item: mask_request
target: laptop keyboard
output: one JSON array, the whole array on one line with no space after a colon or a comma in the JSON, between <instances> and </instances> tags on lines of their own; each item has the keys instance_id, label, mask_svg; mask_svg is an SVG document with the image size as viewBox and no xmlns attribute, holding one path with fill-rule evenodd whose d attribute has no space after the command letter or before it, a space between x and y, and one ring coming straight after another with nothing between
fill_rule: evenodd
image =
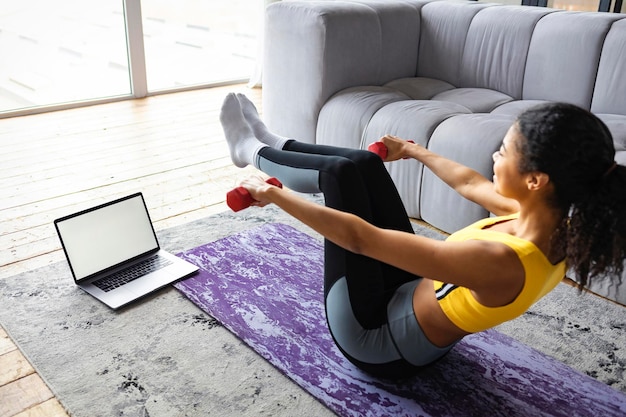
<instances>
[{"instance_id":1,"label":"laptop keyboard","mask_svg":"<svg viewBox=\"0 0 626 417\"><path fill-rule=\"evenodd\" d=\"M94 281L93 284L103 291L107 292L119 287L144 275L162 268L172 263L172 261L158 255L154 255L145 260L128 268L106 277Z\"/></svg>"}]
</instances>

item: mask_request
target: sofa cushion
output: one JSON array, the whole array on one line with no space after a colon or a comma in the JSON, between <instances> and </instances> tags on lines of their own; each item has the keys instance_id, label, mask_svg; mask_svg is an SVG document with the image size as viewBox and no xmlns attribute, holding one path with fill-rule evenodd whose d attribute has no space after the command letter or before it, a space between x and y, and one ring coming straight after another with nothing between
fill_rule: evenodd
<instances>
[{"instance_id":1,"label":"sofa cushion","mask_svg":"<svg viewBox=\"0 0 626 417\"><path fill-rule=\"evenodd\" d=\"M394 89L385 87L366 86L350 88L342 91L333 96L321 109L318 121L316 137L316 143L353 148L360 148L363 133L372 116L381 108L390 103L410 99L404 94Z\"/></svg>"},{"instance_id":2,"label":"sofa cushion","mask_svg":"<svg viewBox=\"0 0 626 417\"><path fill-rule=\"evenodd\" d=\"M431 100L406 100L391 103L381 108L372 118L368 124L363 136L363 145L366 146L386 134L390 134L413 140L418 143L427 144L431 134L440 123L455 115L472 113L467 108L455 103Z\"/></svg>"},{"instance_id":3,"label":"sofa cushion","mask_svg":"<svg viewBox=\"0 0 626 417\"><path fill-rule=\"evenodd\" d=\"M472 168L488 178L493 176L493 167L492 154L499 148L506 133L514 121L515 117L504 115L480 114L462 114L446 119L434 130L427 147L434 152ZM464 227L489 214L484 208L463 198L428 170L423 171L419 205L422 219L446 232L451 233Z\"/></svg>"},{"instance_id":4,"label":"sofa cushion","mask_svg":"<svg viewBox=\"0 0 626 417\"><path fill-rule=\"evenodd\" d=\"M521 99L527 53L535 25L546 14L551 13L551 9L528 7L528 8L504 6L487 8L476 14L472 20L468 30L461 63L460 82L457 87L475 87L489 89L501 92L515 99Z\"/></svg>"},{"instance_id":5,"label":"sofa cushion","mask_svg":"<svg viewBox=\"0 0 626 417\"><path fill-rule=\"evenodd\" d=\"M481 88L456 88L441 93L434 96L431 100L447 101L462 105L471 111L477 113L486 113L490 112L495 108L505 103L512 101L513 98L503 93L493 90Z\"/></svg>"},{"instance_id":6,"label":"sofa cushion","mask_svg":"<svg viewBox=\"0 0 626 417\"><path fill-rule=\"evenodd\" d=\"M434 101L444 101L458 104L473 112L482 113L489 112L495 108L513 100L513 98L505 94L498 91L482 88L457 88L444 81L425 77L418 77L414 78L404 78L387 83L385 86L399 90L411 98L417 100L423 100L430 99Z\"/></svg>"},{"instance_id":7,"label":"sofa cushion","mask_svg":"<svg viewBox=\"0 0 626 417\"><path fill-rule=\"evenodd\" d=\"M392 88L402 92L414 100L425 100L430 99L437 94L454 88L456 87L442 80L424 77L399 78L384 85L387 87Z\"/></svg>"},{"instance_id":8,"label":"sofa cushion","mask_svg":"<svg viewBox=\"0 0 626 417\"><path fill-rule=\"evenodd\" d=\"M388 104L375 113L369 123L363 135L362 148L366 148L369 144L376 141L385 134L391 134L427 146L433 131L445 120L455 115L471 113L469 109L455 103L429 100L406 100ZM395 161L386 165L399 191L409 215L416 218L420 217L419 201L422 167L416 160Z\"/></svg>"},{"instance_id":9,"label":"sofa cushion","mask_svg":"<svg viewBox=\"0 0 626 417\"><path fill-rule=\"evenodd\" d=\"M417 70L417 76L437 79L445 81L455 86L460 86L463 52L469 27L475 15L480 11L493 5L482 3L475 3L468 7L468 3L442 2L434 2L425 5L421 11L421 26L419 52Z\"/></svg>"},{"instance_id":10,"label":"sofa cushion","mask_svg":"<svg viewBox=\"0 0 626 417\"><path fill-rule=\"evenodd\" d=\"M612 24L603 46L596 81L591 109L595 113L609 113L626 115L626 58L626 18ZM616 91L623 92L620 94L615 94Z\"/></svg>"},{"instance_id":11,"label":"sofa cushion","mask_svg":"<svg viewBox=\"0 0 626 417\"><path fill-rule=\"evenodd\" d=\"M614 21L624 16L602 13L582 13L562 11L548 14L538 21L531 40L525 72L523 92L523 99L538 100L561 101L575 104L586 109L590 109L593 91L596 80L596 74L605 37Z\"/></svg>"},{"instance_id":12,"label":"sofa cushion","mask_svg":"<svg viewBox=\"0 0 626 417\"><path fill-rule=\"evenodd\" d=\"M515 100L496 107L491 113L494 114L514 116L516 117L524 111L536 105L547 102L544 100Z\"/></svg>"}]
</instances>

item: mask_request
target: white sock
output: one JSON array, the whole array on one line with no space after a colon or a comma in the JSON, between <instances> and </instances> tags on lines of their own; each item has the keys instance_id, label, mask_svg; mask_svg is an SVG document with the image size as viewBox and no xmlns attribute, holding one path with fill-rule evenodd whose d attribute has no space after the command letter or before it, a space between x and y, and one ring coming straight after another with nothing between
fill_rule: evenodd
<instances>
[{"instance_id":1,"label":"white sock","mask_svg":"<svg viewBox=\"0 0 626 417\"><path fill-rule=\"evenodd\" d=\"M260 149L267 146L255 138L243 115L239 102L234 93L229 93L226 97L221 108L220 119L229 148L232 162L237 166L242 168L248 165L257 165L257 156Z\"/></svg>"},{"instance_id":2,"label":"white sock","mask_svg":"<svg viewBox=\"0 0 626 417\"><path fill-rule=\"evenodd\" d=\"M289 139L285 137L272 133L262 121L254 104L243 94L238 93L237 98L240 103L243 114L246 121L252 130L255 137L260 141L275 149L282 149L284 145Z\"/></svg>"}]
</instances>

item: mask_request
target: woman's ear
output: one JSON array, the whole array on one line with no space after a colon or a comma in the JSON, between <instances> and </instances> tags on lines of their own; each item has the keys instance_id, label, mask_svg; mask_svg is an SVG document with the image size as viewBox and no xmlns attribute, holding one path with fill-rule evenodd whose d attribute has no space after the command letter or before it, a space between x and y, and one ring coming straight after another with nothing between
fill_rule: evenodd
<instances>
[{"instance_id":1,"label":"woman's ear","mask_svg":"<svg viewBox=\"0 0 626 417\"><path fill-rule=\"evenodd\" d=\"M539 190L544 188L550 183L550 179L548 174L538 171L534 171L529 173L528 172L527 181L527 185L528 189L532 191L535 190Z\"/></svg>"}]
</instances>

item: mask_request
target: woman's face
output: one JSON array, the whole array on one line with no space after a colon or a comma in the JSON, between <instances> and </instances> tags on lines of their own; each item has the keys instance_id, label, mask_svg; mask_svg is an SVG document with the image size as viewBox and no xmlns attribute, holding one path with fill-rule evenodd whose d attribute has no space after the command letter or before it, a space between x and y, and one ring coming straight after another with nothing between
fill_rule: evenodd
<instances>
[{"instance_id":1,"label":"woman's face","mask_svg":"<svg viewBox=\"0 0 626 417\"><path fill-rule=\"evenodd\" d=\"M525 140L519 131L517 124L513 124L509 129L498 151L493 154L493 159L494 163L493 168L494 173L493 180L496 192L506 197L513 198L517 198L522 190L526 189L524 181L524 176L520 173L519 169L521 158L518 145L519 141Z\"/></svg>"}]
</instances>

